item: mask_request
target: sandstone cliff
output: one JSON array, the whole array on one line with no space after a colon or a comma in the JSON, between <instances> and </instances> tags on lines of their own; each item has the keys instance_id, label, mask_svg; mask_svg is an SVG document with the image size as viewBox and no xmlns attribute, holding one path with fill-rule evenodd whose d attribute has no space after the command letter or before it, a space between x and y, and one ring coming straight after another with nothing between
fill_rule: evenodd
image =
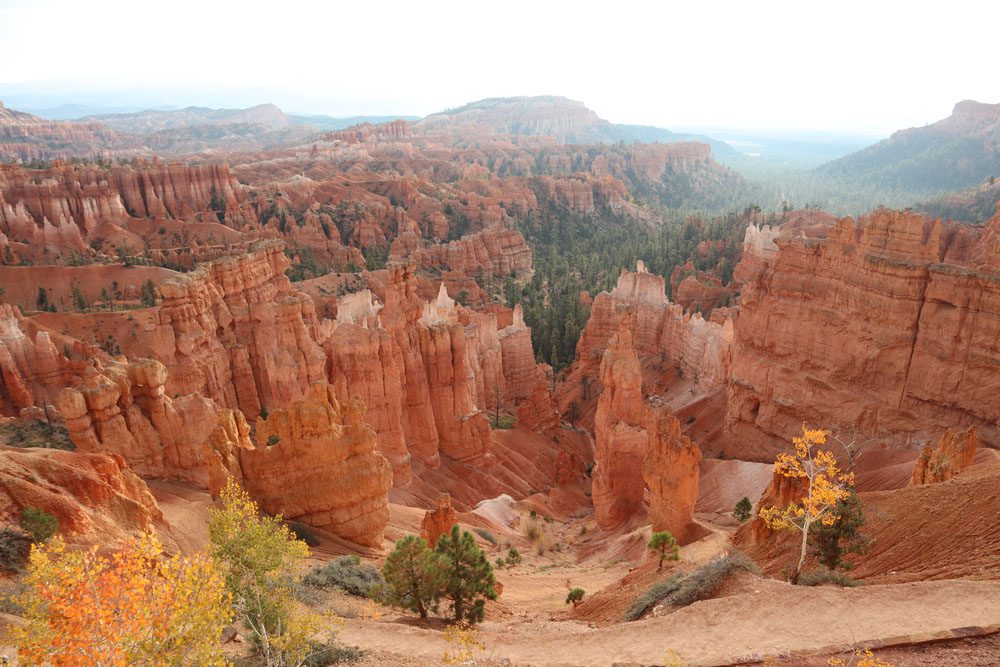
<instances>
[{"instance_id":1,"label":"sandstone cliff","mask_svg":"<svg viewBox=\"0 0 1000 667\"><path fill-rule=\"evenodd\" d=\"M771 459L782 441L805 419L831 429L856 429L861 437L903 446L909 439L940 436L946 428L975 426L985 444L1000 445L997 404L1000 325L1000 268L996 246L1000 215L983 228L949 225L916 214L879 209L855 222L848 217L831 225L787 230L776 236L769 230L748 231L748 243L736 278L745 280L733 345L726 425L734 456Z\"/></svg>"},{"instance_id":2,"label":"sandstone cliff","mask_svg":"<svg viewBox=\"0 0 1000 667\"><path fill-rule=\"evenodd\" d=\"M32 339L22 329L22 317L18 308L5 304L0 304L0 415L17 416L23 411L34 406L44 408L53 404L60 390L71 383L80 368L68 360L57 348L48 332L39 330Z\"/></svg>"},{"instance_id":3,"label":"sandstone cliff","mask_svg":"<svg viewBox=\"0 0 1000 667\"><path fill-rule=\"evenodd\" d=\"M0 166L0 229L11 241L79 250L85 249L84 240L104 222L113 221L122 222L130 218L194 220L201 214L215 219L217 214L236 228L255 220L247 201L246 191L226 165L188 166L155 161L108 169L59 163L47 170L28 170L12 165Z\"/></svg>"},{"instance_id":4,"label":"sandstone cliff","mask_svg":"<svg viewBox=\"0 0 1000 667\"><path fill-rule=\"evenodd\" d=\"M162 299L154 326L140 330L133 348L138 354L154 357L165 364L169 372L167 393L200 393L225 407L238 408L253 418L264 408L282 407L304 396L310 384L324 379L326 359L319 343L318 321L310 298L294 290L284 272L289 263L279 242L259 242L250 252L202 265L195 271L172 278L158 285Z\"/></svg>"}]
</instances>

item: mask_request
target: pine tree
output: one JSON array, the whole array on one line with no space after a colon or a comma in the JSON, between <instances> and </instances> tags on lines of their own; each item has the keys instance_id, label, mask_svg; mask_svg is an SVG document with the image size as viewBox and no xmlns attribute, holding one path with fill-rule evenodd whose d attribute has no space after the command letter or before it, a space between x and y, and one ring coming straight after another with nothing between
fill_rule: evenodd
<instances>
[{"instance_id":1,"label":"pine tree","mask_svg":"<svg viewBox=\"0 0 1000 667\"><path fill-rule=\"evenodd\" d=\"M845 555L851 553L862 553L868 548L869 540L861 534L860 529L866 522L860 501L855 491L851 490L848 496L839 500L834 510L836 518L831 524L820 523L813 530L811 537L813 552L824 566L831 570L839 568L850 569L851 565L843 560Z\"/></svg>"},{"instance_id":2,"label":"pine tree","mask_svg":"<svg viewBox=\"0 0 1000 667\"><path fill-rule=\"evenodd\" d=\"M80 311L84 311L88 310L89 304L78 287L72 287L72 299L76 310Z\"/></svg>"},{"instance_id":3,"label":"pine tree","mask_svg":"<svg viewBox=\"0 0 1000 667\"><path fill-rule=\"evenodd\" d=\"M442 559L441 564L444 581L444 596L452 602L453 617L456 622L476 623L484 619L485 613L485 601L496 599L495 581L491 565L482 550L477 547L474 537L468 531L460 532L457 525L452 527L451 533L440 537L435 551Z\"/></svg>"},{"instance_id":4,"label":"pine tree","mask_svg":"<svg viewBox=\"0 0 1000 667\"><path fill-rule=\"evenodd\" d=\"M742 523L749 519L752 513L752 505L748 497L744 496L736 505L734 509L733 516Z\"/></svg>"},{"instance_id":5,"label":"pine tree","mask_svg":"<svg viewBox=\"0 0 1000 667\"><path fill-rule=\"evenodd\" d=\"M140 300L143 306L148 307L156 306L156 294L155 285L150 278L141 285L140 292Z\"/></svg>"},{"instance_id":6,"label":"pine tree","mask_svg":"<svg viewBox=\"0 0 1000 667\"><path fill-rule=\"evenodd\" d=\"M654 532L648 544L648 548L659 553L659 557L658 570L662 568L664 560L679 560L679 547L673 535L668 531Z\"/></svg>"},{"instance_id":7,"label":"pine tree","mask_svg":"<svg viewBox=\"0 0 1000 667\"><path fill-rule=\"evenodd\" d=\"M411 535L396 542L395 548L386 559L382 571L385 582L384 594L387 601L392 605L418 612L421 618L427 618L429 609L435 609L444 592L444 575L441 557L430 549L424 539Z\"/></svg>"}]
</instances>

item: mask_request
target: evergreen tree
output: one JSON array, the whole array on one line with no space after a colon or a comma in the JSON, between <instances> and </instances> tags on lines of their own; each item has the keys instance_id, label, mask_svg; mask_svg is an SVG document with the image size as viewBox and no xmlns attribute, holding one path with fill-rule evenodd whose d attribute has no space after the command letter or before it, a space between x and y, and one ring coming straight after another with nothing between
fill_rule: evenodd
<instances>
[{"instance_id":1,"label":"evergreen tree","mask_svg":"<svg viewBox=\"0 0 1000 667\"><path fill-rule=\"evenodd\" d=\"M140 300L144 307L151 307L156 305L156 299L157 301L155 286L150 278L141 285L140 292Z\"/></svg>"},{"instance_id":2,"label":"evergreen tree","mask_svg":"<svg viewBox=\"0 0 1000 667\"><path fill-rule=\"evenodd\" d=\"M743 522L750 518L752 511L752 505L748 497L744 496L736 505L734 509L733 515L738 521Z\"/></svg>"},{"instance_id":3,"label":"evergreen tree","mask_svg":"<svg viewBox=\"0 0 1000 667\"><path fill-rule=\"evenodd\" d=\"M441 557L430 549L424 539L411 535L396 542L395 548L386 559L382 571L385 582L384 595L387 601L392 605L418 612L421 618L427 618L429 610L435 609L444 592L444 570Z\"/></svg>"},{"instance_id":4,"label":"evergreen tree","mask_svg":"<svg viewBox=\"0 0 1000 667\"><path fill-rule=\"evenodd\" d=\"M72 287L72 299L76 310L81 311L85 311L89 309L89 304L78 287Z\"/></svg>"},{"instance_id":5,"label":"evergreen tree","mask_svg":"<svg viewBox=\"0 0 1000 667\"><path fill-rule=\"evenodd\" d=\"M669 531L662 531L652 533L648 548L659 553L659 557L658 570L662 568L664 560L679 560L679 547L675 539Z\"/></svg>"},{"instance_id":6,"label":"evergreen tree","mask_svg":"<svg viewBox=\"0 0 1000 667\"><path fill-rule=\"evenodd\" d=\"M844 556L851 553L863 553L869 545L869 540L862 534L860 529L866 522L860 501L855 491L851 490L848 496L839 500L834 510L837 518L830 524L819 523L813 529L811 536L813 552L824 566L831 570L839 568L850 569L851 565L844 561Z\"/></svg>"},{"instance_id":7,"label":"evergreen tree","mask_svg":"<svg viewBox=\"0 0 1000 667\"><path fill-rule=\"evenodd\" d=\"M474 537L468 531L460 532L458 525L452 527L451 533L442 536L437 543L436 552L441 559L442 572L444 579L444 596L451 601L454 621L476 623L484 619L485 613L485 600L496 600L495 582L492 567L481 549L476 545Z\"/></svg>"}]
</instances>

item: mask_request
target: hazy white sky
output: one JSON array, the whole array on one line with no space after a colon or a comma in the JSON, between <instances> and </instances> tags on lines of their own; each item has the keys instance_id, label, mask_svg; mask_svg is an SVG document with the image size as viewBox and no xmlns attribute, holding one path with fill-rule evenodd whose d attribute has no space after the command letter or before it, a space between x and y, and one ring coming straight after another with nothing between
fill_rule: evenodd
<instances>
[{"instance_id":1,"label":"hazy white sky","mask_svg":"<svg viewBox=\"0 0 1000 667\"><path fill-rule=\"evenodd\" d=\"M879 133L940 120L961 98L1000 103L997 38L1000 2L844 1L628 2L467 1L364 1L342 2L173 0L154 2L138 0L0 0L0 98L30 94L55 100L110 104L197 104L238 107L270 100L290 111L344 115L392 113L422 115L484 97L557 93L584 102L610 121L676 127L785 128Z\"/></svg>"}]
</instances>

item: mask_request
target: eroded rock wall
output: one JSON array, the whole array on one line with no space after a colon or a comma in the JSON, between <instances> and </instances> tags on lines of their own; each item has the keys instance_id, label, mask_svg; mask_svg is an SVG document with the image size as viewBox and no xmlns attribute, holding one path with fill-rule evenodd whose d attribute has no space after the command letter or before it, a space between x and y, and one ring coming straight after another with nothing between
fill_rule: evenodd
<instances>
[{"instance_id":1,"label":"eroded rock wall","mask_svg":"<svg viewBox=\"0 0 1000 667\"><path fill-rule=\"evenodd\" d=\"M793 229L775 236L762 229L749 236L754 252L746 253L736 276L745 279L733 346L726 426L735 456L768 459L781 448L781 439L796 431L804 420L835 430L857 430L860 436L904 448L910 441L940 436L946 428L975 426L985 444L1000 445L1000 404L995 399L1000 387L1000 270L996 238L1000 216L995 217L985 229L943 224L917 214L880 209L854 222L850 217L816 229Z\"/></svg>"}]
</instances>

